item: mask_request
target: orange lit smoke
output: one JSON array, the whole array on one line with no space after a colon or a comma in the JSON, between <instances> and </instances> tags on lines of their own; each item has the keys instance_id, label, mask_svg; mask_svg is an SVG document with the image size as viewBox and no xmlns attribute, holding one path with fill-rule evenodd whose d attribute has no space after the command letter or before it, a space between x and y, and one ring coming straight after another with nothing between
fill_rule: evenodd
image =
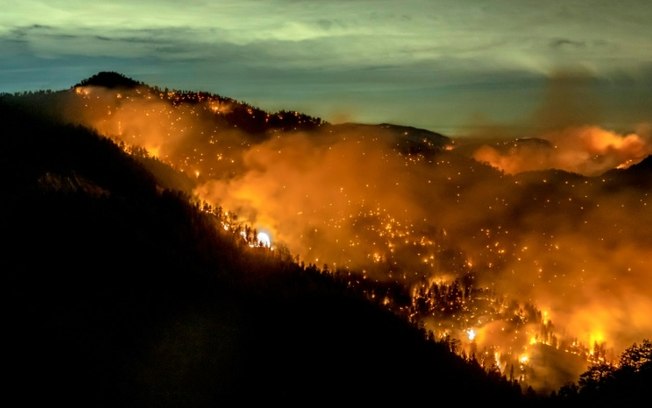
<instances>
[{"instance_id":1,"label":"orange lit smoke","mask_svg":"<svg viewBox=\"0 0 652 408\"><path fill-rule=\"evenodd\" d=\"M512 142L504 142L499 146L484 145L473 153L473 157L477 160L488 164L508 174L514 174L530 171L535 171L551 169L558 169L589 176L595 176L614 168L626 168L641 161L652 152L648 134L640 135L633 133L623 135L594 126L569 127L561 131L551 132L544 135L539 140L533 139L523 139Z\"/></svg>"}]
</instances>

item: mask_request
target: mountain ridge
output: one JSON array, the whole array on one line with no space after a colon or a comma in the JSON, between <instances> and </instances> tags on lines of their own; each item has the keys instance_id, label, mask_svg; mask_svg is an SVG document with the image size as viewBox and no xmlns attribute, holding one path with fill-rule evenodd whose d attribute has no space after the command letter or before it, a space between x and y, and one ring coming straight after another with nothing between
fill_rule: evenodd
<instances>
[{"instance_id":1,"label":"mountain ridge","mask_svg":"<svg viewBox=\"0 0 652 408\"><path fill-rule=\"evenodd\" d=\"M240 102L228 97L205 92L195 92L180 90L169 90L165 88L169 92L183 95L185 101L193 101L192 95L211 96L224 101L244 106L245 109L252 109L256 112L251 116L262 115L277 117L282 116L297 117L300 122L315 123L319 125L333 126L334 128L363 127L379 128L386 129L397 135L411 136L413 142L427 138L438 147L451 143L450 138L433 131L406 125L400 125L389 123L367 124L351 122L332 124L318 117L314 117L295 111L289 111L267 112L260 108L252 106L245 102ZM91 86L104 87L108 89L125 89L130 90L140 86L153 90L160 90L159 87L137 81L123 74L112 71L101 71L75 84L72 88ZM285 130L292 130L292 126L280 126ZM309 128L313 128L312 124Z\"/></svg>"}]
</instances>

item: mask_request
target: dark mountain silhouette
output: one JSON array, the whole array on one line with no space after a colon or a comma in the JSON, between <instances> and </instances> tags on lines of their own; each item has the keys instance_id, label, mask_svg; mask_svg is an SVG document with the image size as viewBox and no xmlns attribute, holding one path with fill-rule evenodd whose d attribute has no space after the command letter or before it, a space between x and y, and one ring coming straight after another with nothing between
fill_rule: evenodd
<instances>
[{"instance_id":1,"label":"dark mountain silhouette","mask_svg":"<svg viewBox=\"0 0 652 408\"><path fill-rule=\"evenodd\" d=\"M100 72L84 80L74 86L95 86L104 87L110 89L122 88L127 89L131 89L145 84L143 84L117 72L108 72Z\"/></svg>"},{"instance_id":2,"label":"dark mountain silhouette","mask_svg":"<svg viewBox=\"0 0 652 408\"><path fill-rule=\"evenodd\" d=\"M516 402L520 399L519 387L451 353L446 344L428 340L423 331L372 303L337 278L314 267L295 264L285 255L249 245L236 234L222 232L220 210L204 208L182 193L165 188L140 162L110 141L83 127L66 125L34 113L33 105L11 103L16 99L0 97L0 120L3 124L0 170L4 177L0 216L3 246L0 254L8 316L4 323L8 398L33 406L40 400L90 406L212 406L225 401L240 405L257 401L307 405L348 400L361 402L457 400L462 397L465 402Z\"/></svg>"},{"instance_id":3,"label":"dark mountain silhouette","mask_svg":"<svg viewBox=\"0 0 652 408\"><path fill-rule=\"evenodd\" d=\"M652 156L648 156L642 161L625 169L616 169L606 172L602 177L608 181L609 186L613 189L620 189L633 187L642 189L644 190L652 187Z\"/></svg>"},{"instance_id":4,"label":"dark mountain silhouette","mask_svg":"<svg viewBox=\"0 0 652 408\"><path fill-rule=\"evenodd\" d=\"M393 136L397 142L396 146L402 153L409 154L423 154L429 156L440 151L451 144L451 139L441 134L424 129L387 123L375 124L343 123L344 124L332 125L331 129L335 132L350 132L374 134L384 134Z\"/></svg>"}]
</instances>

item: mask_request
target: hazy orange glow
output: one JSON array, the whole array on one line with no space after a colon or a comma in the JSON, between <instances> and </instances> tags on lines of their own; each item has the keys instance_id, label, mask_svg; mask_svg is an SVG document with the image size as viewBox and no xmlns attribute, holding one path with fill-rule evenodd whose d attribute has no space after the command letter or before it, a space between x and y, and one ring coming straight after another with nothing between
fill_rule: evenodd
<instances>
[{"instance_id":1,"label":"hazy orange glow","mask_svg":"<svg viewBox=\"0 0 652 408\"><path fill-rule=\"evenodd\" d=\"M599 354L603 359L652 333L652 275L652 240L648 237L652 219L648 192L635 188L611 188L605 170L631 167L652 152L648 130L622 134L592 126L573 126L543 133L538 139L483 144L467 154L446 144L436 154L406 153L402 146L410 135L397 135L381 128L332 128L328 126L309 133L273 131L263 135L248 135L223 120L234 108L226 101L208 98L185 104L181 94L153 92L145 88L117 92L99 88L77 87L68 97L66 108L72 120L92 127L102 134L142 148L190 176L195 196L231 212L254 228L264 227L257 238L261 246L284 245L303 262L360 272L366 279L399 282L412 294L413 303L395 310L420 323L440 338L450 336L465 340L464 350L482 354L505 373L510 364L536 370L539 355L553 349L590 360ZM556 173L523 173L554 168L590 176L561 177ZM471 275L473 290L453 290L451 284ZM389 308L396 307L390 295L377 296Z\"/></svg>"},{"instance_id":2,"label":"hazy orange glow","mask_svg":"<svg viewBox=\"0 0 652 408\"><path fill-rule=\"evenodd\" d=\"M595 176L614 168L626 168L640 161L652 153L648 135L640 135L633 133L623 135L593 126L584 126L567 128L563 130L542 135L540 141L532 139L525 139L500 146L484 145L474 152L473 157L480 162L484 162L508 174L512 174L554 168L591 176Z\"/></svg>"}]
</instances>

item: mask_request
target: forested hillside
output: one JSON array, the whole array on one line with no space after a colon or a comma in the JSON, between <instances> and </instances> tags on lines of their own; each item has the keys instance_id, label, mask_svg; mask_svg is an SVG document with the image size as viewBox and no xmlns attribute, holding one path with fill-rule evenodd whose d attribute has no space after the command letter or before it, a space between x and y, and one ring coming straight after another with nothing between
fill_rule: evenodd
<instances>
[{"instance_id":1,"label":"forested hillside","mask_svg":"<svg viewBox=\"0 0 652 408\"><path fill-rule=\"evenodd\" d=\"M351 397L366 402L393 397L431 401L443 398L463 398L467 401L513 401L519 398L519 388L452 354L445 344L428 341L423 331L365 299L340 280L312 266L297 265L286 255L247 242L221 228L220 210L204 208L184 194L162 188L146 169L112 142L84 128L61 125L3 101L0 112L3 128L0 166L4 179L1 219L3 242L0 261L6 287L9 391L29 406L38 400L93 405L207 406L228 399L243 403L250 400L283 401L308 404Z\"/></svg>"}]
</instances>

